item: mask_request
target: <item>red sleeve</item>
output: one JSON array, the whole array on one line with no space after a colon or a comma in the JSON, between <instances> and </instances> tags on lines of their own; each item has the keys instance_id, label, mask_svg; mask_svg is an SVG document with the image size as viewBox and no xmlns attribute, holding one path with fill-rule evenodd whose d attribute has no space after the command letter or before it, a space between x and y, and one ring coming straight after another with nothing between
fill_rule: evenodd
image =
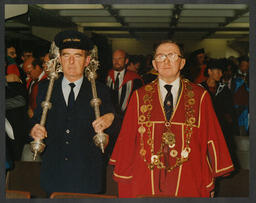
<instances>
[{"instance_id":1,"label":"red sleeve","mask_svg":"<svg viewBox=\"0 0 256 203\"><path fill-rule=\"evenodd\" d=\"M11 64L9 65L8 65L6 73L7 75L10 74L15 74L19 77L20 77L20 73L18 68L16 64Z\"/></svg>"},{"instance_id":2,"label":"red sleeve","mask_svg":"<svg viewBox=\"0 0 256 203\"><path fill-rule=\"evenodd\" d=\"M201 125L206 126L207 132L207 151L209 164L212 170L213 176L214 177L222 176L234 170L234 168L230 155L226 142L224 137L219 123L212 105L211 99L209 94L207 92L202 102L201 114L202 116L201 122L202 121Z\"/></svg>"}]
</instances>

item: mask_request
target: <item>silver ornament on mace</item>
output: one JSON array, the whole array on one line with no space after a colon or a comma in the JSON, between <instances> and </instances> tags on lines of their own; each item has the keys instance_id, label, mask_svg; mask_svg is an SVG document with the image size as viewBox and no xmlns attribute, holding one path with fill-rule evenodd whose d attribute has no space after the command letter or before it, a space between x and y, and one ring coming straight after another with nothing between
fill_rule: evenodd
<instances>
[{"instance_id":1,"label":"silver ornament on mace","mask_svg":"<svg viewBox=\"0 0 256 203\"><path fill-rule=\"evenodd\" d=\"M53 41L49 52L49 56L50 60L46 63L46 70L45 70L48 76L49 82L45 100L41 104L43 111L42 109L42 114L41 118L40 123L41 126L45 126L46 119L48 111L51 107L52 105L50 101L54 83L54 81L58 78L59 72L62 72L62 68L59 62L59 57L60 53L59 52L59 48L56 46L54 41ZM44 144L43 140L35 140L34 138L34 141L30 142L30 146L31 150L33 153L33 160L36 160L37 156L43 152L45 148L46 145Z\"/></svg>"},{"instance_id":2,"label":"silver ornament on mace","mask_svg":"<svg viewBox=\"0 0 256 203\"><path fill-rule=\"evenodd\" d=\"M91 105L94 109L96 119L100 117L100 112L99 107L101 104L101 100L99 97L98 99L95 81L96 77L97 79L97 74L96 72L99 66L98 55L98 51L96 46L95 45L90 54L91 59L89 64L85 70L86 77L87 77L91 84L93 98L90 102ZM94 142L96 146L101 148L102 153L104 153L104 150L108 144L109 140L109 136L105 133L103 131L98 133L93 137Z\"/></svg>"}]
</instances>

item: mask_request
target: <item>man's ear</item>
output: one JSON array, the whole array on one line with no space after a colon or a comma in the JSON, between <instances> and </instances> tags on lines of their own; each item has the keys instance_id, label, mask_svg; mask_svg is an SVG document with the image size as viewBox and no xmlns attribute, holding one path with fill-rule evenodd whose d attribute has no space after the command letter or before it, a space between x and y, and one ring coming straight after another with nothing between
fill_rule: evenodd
<instances>
[{"instance_id":1,"label":"man's ear","mask_svg":"<svg viewBox=\"0 0 256 203\"><path fill-rule=\"evenodd\" d=\"M86 67L89 65L91 58L90 54L89 56L86 57L85 66Z\"/></svg>"},{"instance_id":2,"label":"man's ear","mask_svg":"<svg viewBox=\"0 0 256 203\"><path fill-rule=\"evenodd\" d=\"M155 70L158 71L158 70L155 60L152 60L152 64Z\"/></svg>"},{"instance_id":3,"label":"man's ear","mask_svg":"<svg viewBox=\"0 0 256 203\"><path fill-rule=\"evenodd\" d=\"M186 63L186 59L184 58L182 58L180 66L180 70L182 70L184 67Z\"/></svg>"},{"instance_id":4,"label":"man's ear","mask_svg":"<svg viewBox=\"0 0 256 203\"><path fill-rule=\"evenodd\" d=\"M209 68L208 67L208 72L207 70L209 77L210 75L212 72L213 71Z\"/></svg>"},{"instance_id":5,"label":"man's ear","mask_svg":"<svg viewBox=\"0 0 256 203\"><path fill-rule=\"evenodd\" d=\"M125 60L125 64L127 65L129 61L129 59L127 57Z\"/></svg>"}]
</instances>

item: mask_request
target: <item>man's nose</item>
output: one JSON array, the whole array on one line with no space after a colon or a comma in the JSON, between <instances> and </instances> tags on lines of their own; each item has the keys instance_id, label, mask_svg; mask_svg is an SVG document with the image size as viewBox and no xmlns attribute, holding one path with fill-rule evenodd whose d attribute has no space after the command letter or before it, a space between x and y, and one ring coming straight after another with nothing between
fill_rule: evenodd
<instances>
[{"instance_id":1,"label":"man's nose","mask_svg":"<svg viewBox=\"0 0 256 203\"><path fill-rule=\"evenodd\" d=\"M74 56L70 56L69 61L70 63L74 63L75 59Z\"/></svg>"},{"instance_id":2,"label":"man's nose","mask_svg":"<svg viewBox=\"0 0 256 203\"><path fill-rule=\"evenodd\" d=\"M168 63L167 64L171 63L171 61L169 57L166 57L164 61L164 63Z\"/></svg>"}]
</instances>

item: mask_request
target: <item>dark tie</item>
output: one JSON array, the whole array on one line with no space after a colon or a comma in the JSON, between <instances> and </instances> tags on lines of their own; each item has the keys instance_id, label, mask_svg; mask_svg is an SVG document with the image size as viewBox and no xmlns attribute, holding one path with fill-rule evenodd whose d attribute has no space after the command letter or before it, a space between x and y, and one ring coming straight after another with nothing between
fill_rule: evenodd
<instances>
[{"instance_id":1,"label":"dark tie","mask_svg":"<svg viewBox=\"0 0 256 203\"><path fill-rule=\"evenodd\" d=\"M73 83L69 83L69 84L71 88L70 93L68 99L68 108L69 110L72 109L73 106L75 102L75 97L73 89L76 85Z\"/></svg>"},{"instance_id":2,"label":"dark tie","mask_svg":"<svg viewBox=\"0 0 256 203\"><path fill-rule=\"evenodd\" d=\"M165 98L164 103L164 108L166 117L168 121L169 121L172 114L173 108L173 97L171 91L172 85L166 85L164 86L168 92Z\"/></svg>"},{"instance_id":3,"label":"dark tie","mask_svg":"<svg viewBox=\"0 0 256 203\"><path fill-rule=\"evenodd\" d=\"M114 90L117 90L118 92L119 86L119 77L120 73L118 73L116 77L114 86Z\"/></svg>"},{"instance_id":4,"label":"dark tie","mask_svg":"<svg viewBox=\"0 0 256 203\"><path fill-rule=\"evenodd\" d=\"M118 94L119 90L119 77L120 73L118 73L116 77L114 86L115 98L118 104L119 102L119 96L118 98L119 92Z\"/></svg>"}]
</instances>

